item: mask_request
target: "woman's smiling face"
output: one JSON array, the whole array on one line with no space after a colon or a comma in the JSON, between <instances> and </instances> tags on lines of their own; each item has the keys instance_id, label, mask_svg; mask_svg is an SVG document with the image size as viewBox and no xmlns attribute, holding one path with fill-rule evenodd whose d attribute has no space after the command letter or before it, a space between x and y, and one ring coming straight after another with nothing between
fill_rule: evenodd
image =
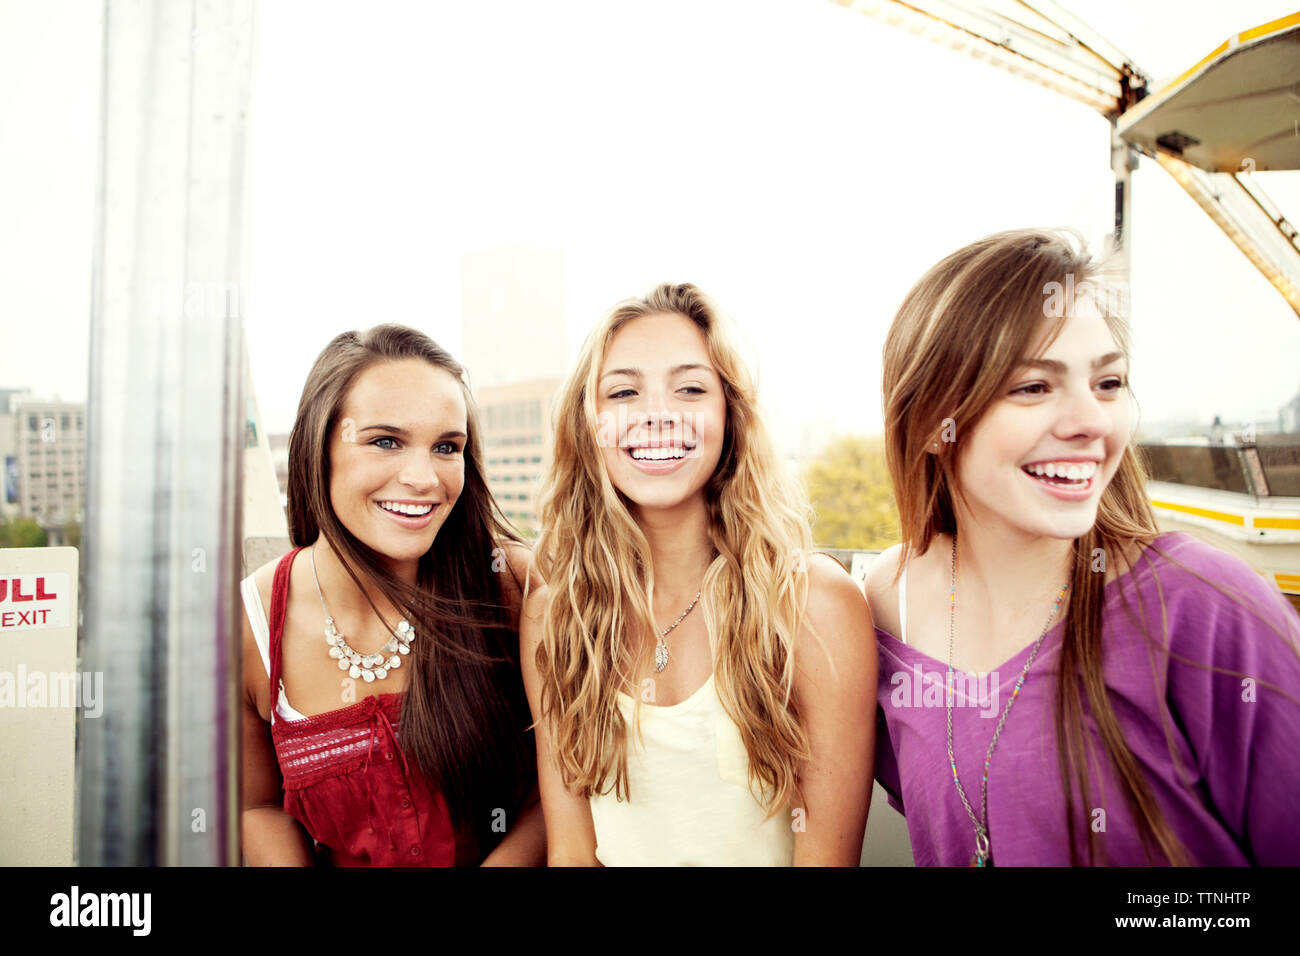
<instances>
[{"instance_id":1,"label":"woman's smiling face","mask_svg":"<svg viewBox=\"0 0 1300 956\"><path fill-rule=\"evenodd\" d=\"M660 313L633 318L616 332L603 359L596 387L597 439L612 484L638 508L662 509L675 507L701 492L718 465L725 437L728 411L721 381L709 355L704 335L695 323L678 313Z\"/></svg>"},{"instance_id":2,"label":"woman's smiling face","mask_svg":"<svg viewBox=\"0 0 1300 956\"><path fill-rule=\"evenodd\" d=\"M359 374L347 395L329 440L331 506L340 521L355 537L397 566L409 565L427 552L459 497L464 483L464 448L467 437L467 412L461 384L448 372L419 358L375 363Z\"/></svg>"},{"instance_id":3,"label":"woman's smiling face","mask_svg":"<svg viewBox=\"0 0 1300 956\"><path fill-rule=\"evenodd\" d=\"M966 503L957 502L958 513L983 525L1001 526L1025 536L1073 539L1087 532L1095 523L1101 496L1115 473L1131 435L1132 409L1127 384L1127 362L1092 298L1081 296L1055 339L1038 358L1027 357L1005 385L1002 396L991 405L970 435L957 469L957 479ZM1057 319L1043 318L1036 339L1035 355L1053 330Z\"/></svg>"}]
</instances>

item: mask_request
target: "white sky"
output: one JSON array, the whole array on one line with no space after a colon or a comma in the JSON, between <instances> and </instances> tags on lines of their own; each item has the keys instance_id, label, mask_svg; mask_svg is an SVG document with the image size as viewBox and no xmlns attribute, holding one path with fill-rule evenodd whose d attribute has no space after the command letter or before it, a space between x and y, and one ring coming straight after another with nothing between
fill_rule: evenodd
<instances>
[{"instance_id":1,"label":"white sky","mask_svg":"<svg viewBox=\"0 0 1300 956\"><path fill-rule=\"evenodd\" d=\"M561 249L566 261L570 354L609 305L665 279L702 285L737 320L760 369L763 398L790 444L808 421L838 431L879 432L880 351L887 326L906 289L938 258L983 234L1020 225L1073 226L1099 251L1113 212L1107 123L1090 108L823 0L663 0L635 5L605 2L382 3L263 0L258 12L249 176L248 335L256 389L268 430L287 432L309 364L334 333L388 320L415 325L460 354L460 259L464 252L517 243ZM100 51L100 6L87 0L0 0L0 385L85 398ZM1134 181L1133 261L1134 383L1146 418L1267 419L1300 388L1300 319L1156 163L1143 159ZM1065 6L1125 51L1158 81L1176 76L1231 34L1294 11L1295 0L1067 0ZM1300 220L1300 173L1270 173L1263 185L1293 222Z\"/></svg>"}]
</instances>

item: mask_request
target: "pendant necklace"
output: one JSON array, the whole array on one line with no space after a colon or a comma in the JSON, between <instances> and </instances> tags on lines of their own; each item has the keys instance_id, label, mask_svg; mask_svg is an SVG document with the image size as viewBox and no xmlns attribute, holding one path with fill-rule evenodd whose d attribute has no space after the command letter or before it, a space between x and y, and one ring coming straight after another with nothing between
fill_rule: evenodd
<instances>
[{"instance_id":1,"label":"pendant necklace","mask_svg":"<svg viewBox=\"0 0 1300 956\"><path fill-rule=\"evenodd\" d=\"M346 670L353 679L362 679L368 683L387 678L389 671L400 667L402 656L410 654L410 644L415 636L415 630L404 617L399 623L394 636L375 654L363 655L353 649L337 629L325 603L317 575L313 544L311 551L311 560L314 580L325 616L324 635L329 648L329 656L337 660L340 670Z\"/></svg>"},{"instance_id":2,"label":"pendant necklace","mask_svg":"<svg viewBox=\"0 0 1300 956\"><path fill-rule=\"evenodd\" d=\"M1001 731L1054 618L1068 589L1068 583L1060 589L1042 631L1022 669L996 727L984 761L981 789L981 815L977 820L959 780L954 751L952 725L953 675L953 656L956 598L956 535L954 531L951 566L950 617L950 635L946 687L947 747L954 784L974 828L976 851L969 864L973 867L993 866L987 824L987 787L991 758Z\"/></svg>"},{"instance_id":3,"label":"pendant necklace","mask_svg":"<svg viewBox=\"0 0 1300 956\"><path fill-rule=\"evenodd\" d=\"M662 672L669 662L669 653L664 638L679 625L697 604L702 595L702 591L697 594L683 613L670 625L661 632L658 637L655 652L655 672Z\"/></svg>"}]
</instances>

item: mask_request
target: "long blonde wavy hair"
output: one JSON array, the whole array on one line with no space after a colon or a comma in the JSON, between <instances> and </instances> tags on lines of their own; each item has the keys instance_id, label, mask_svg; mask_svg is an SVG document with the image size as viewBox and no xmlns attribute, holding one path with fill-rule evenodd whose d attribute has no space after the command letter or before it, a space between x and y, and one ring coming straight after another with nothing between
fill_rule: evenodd
<instances>
[{"instance_id":1,"label":"long blonde wavy hair","mask_svg":"<svg viewBox=\"0 0 1300 956\"><path fill-rule=\"evenodd\" d=\"M796 796L798 768L810 751L793 690L795 640L802 626L807 595L806 557L811 548L810 509L801 487L783 469L757 403L755 382L728 338L716 306L693 284L661 284L645 297L619 303L590 335L563 389L555 415L554 461L542 487L536 564L549 589L537 662L542 689L541 719L548 722L555 757L565 783L586 796L614 791L619 799L630 799L626 759L629 728L618 706L617 692L635 684L642 636L656 633L651 607L655 573L647 540L629 511L627 499L612 485L597 440L596 385L613 337L634 318L666 313L679 314L698 326L723 387L727 416L721 459L704 489L714 556L704 576L700 606L714 649L715 686L723 707L737 725L749 756L750 780L766 791L770 816Z\"/></svg>"}]
</instances>

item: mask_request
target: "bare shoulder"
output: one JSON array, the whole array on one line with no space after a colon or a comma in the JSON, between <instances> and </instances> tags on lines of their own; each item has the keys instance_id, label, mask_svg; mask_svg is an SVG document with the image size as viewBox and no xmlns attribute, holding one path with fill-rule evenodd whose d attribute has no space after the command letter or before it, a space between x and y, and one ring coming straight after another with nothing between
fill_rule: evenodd
<instances>
[{"instance_id":1,"label":"bare shoulder","mask_svg":"<svg viewBox=\"0 0 1300 956\"><path fill-rule=\"evenodd\" d=\"M514 581L527 592L533 590L541 583L541 579L536 570L533 551L527 544L517 541L507 541L501 544L507 562Z\"/></svg>"},{"instance_id":2,"label":"bare shoulder","mask_svg":"<svg viewBox=\"0 0 1300 956\"><path fill-rule=\"evenodd\" d=\"M264 610L269 615L275 572L281 558L277 558L259 567L251 576L261 597Z\"/></svg>"},{"instance_id":3,"label":"bare shoulder","mask_svg":"<svg viewBox=\"0 0 1300 956\"><path fill-rule=\"evenodd\" d=\"M526 619L533 619L534 623L540 623L542 617L549 599L549 587L538 579L534 577L534 585L523 605L523 614Z\"/></svg>"},{"instance_id":4,"label":"bare shoulder","mask_svg":"<svg viewBox=\"0 0 1300 956\"><path fill-rule=\"evenodd\" d=\"M874 675L875 645L870 609L864 595L851 576L834 558L824 554L812 554L808 563L809 590L804 627L809 639L801 641L804 651L796 671L796 682L802 693L814 693L837 673L852 675Z\"/></svg>"},{"instance_id":5,"label":"bare shoulder","mask_svg":"<svg viewBox=\"0 0 1300 956\"><path fill-rule=\"evenodd\" d=\"M510 613L512 626L516 628L523 597L540 580L533 569L533 553L527 545L515 540L498 540L492 552L490 574L500 575L500 594Z\"/></svg>"},{"instance_id":6,"label":"bare shoulder","mask_svg":"<svg viewBox=\"0 0 1300 956\"><path fill-rule=\"evenodd\" d=\"M868 568L864 583L864 591L868 599L874 603L876 598L883 597L896 588L896 575L903 556L903 548L900 543L888 548L879 554Z\"/></svg>"},{"instance_id":7,"label":"bare shoulder","mask_svg":"<svg viewBox=\"0 0 1300 956\"><path fill-rule=\"evenodd\" d=\"M549 597L549 589L545 583L540 583L535 577L535 584L522 605L520 628L521 653L525 661L531 661L541 640L543 619Z\"/></svg>"},{"instance_id":8,"label":"bare shoulder","mask_svg":"<svg viewBox=\"0 0 1300 956\"><path fill-rule=\"evenodd\" d=\"M814 553L809 556L807 567L809 582L808 611L815 616L834 615L840 612L852 610L864 606L863 595L850 575L836 559L825 553Z\"/></svg>"},{"instance_id":9,"label":"bare shoulder","mask_svg":"<svg viewBox=\"0 0 1300 956\"><path fill-rule=\"evenodd\" d=\"M897 573L903 558L903 546L899 544L890 547L877 556L868 569L863 586L863 590L870 606L875 622L892 634L897 632Z\"/></svg>"},{"instance_id":10,"label":"bare shoulder","mask_svg":"<svg viewBox=\"0 0 1300 956\"><path fill-rule=\"evenodd\" d=\"M870 609L862 591L858 587L849 573L831 556L818 553L810 556L808 563L809 586L807 608L808 621L832 653L837 645L854 641L862 636L872 634Z\"/></svg>"}]
</instances>

